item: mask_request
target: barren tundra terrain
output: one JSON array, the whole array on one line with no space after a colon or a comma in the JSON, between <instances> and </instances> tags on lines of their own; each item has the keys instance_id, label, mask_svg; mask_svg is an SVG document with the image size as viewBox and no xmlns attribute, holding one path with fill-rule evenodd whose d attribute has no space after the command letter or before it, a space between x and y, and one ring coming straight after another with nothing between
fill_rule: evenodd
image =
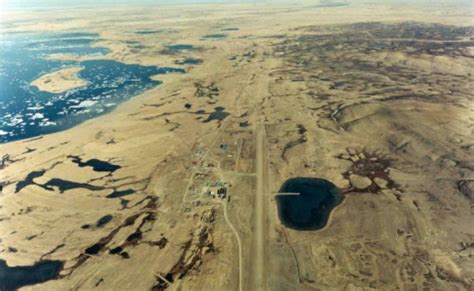
<instances>
[{"instance_id":1,"label":"barren tundra terrain","mask_svg":"<svg viewBox=\"0 0 474 291\"><path fill-rule=\"evenodd\" d=\"M474 108L473 104L474 26L471 7L452 5L427 7L368 5L257 6L253 5L216 5L83 9L61 11L69 17L57 19L58 11L13 12L2 18L2 32L57 32L82 31L98 33L101 40L93 45L111 49L105 56L51 55L56 60L110 59L130 64L183 67L185 72L152 76L163 83L127 101L111 113L91 119L69 130L1 144L0 183L0 270L10 273L25 267L28 273L41 272L41 264L51 264L53 276L41 282L22 283L0 274L0 289L43 290L344 290L471 290L474 285ZM279 218L276 196L285 180L295 177L320 178L332 182L344 198L331 212L323 229L301 231L286 226ZM89 85L80 78L80 66L45 74L32 83L42 90L55 93ZM218 181L226 190L224 199L212 191Z\"/></svg>"}]
</instances>

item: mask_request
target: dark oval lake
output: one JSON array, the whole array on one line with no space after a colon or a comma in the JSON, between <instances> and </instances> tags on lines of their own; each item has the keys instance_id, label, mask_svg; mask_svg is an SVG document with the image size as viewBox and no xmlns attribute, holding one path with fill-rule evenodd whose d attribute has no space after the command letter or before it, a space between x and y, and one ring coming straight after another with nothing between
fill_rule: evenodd
<instances>
[{"instance_id":1,"label":"dark oval lake","mask_svg":"<svg viewBox=\"0 0 474 291\"><path fill-rule=\"evenodd\" d=\"M327 223L330 214L334 207L343 201L343 197L334 184L324 179L314 178L297 177L289 179L284 183L278 193L299 193L299 195L277 195L276 199L279 217L282 224L289 228L297 230L317 230L323 228Z\"/></svg>"}]
</instances>

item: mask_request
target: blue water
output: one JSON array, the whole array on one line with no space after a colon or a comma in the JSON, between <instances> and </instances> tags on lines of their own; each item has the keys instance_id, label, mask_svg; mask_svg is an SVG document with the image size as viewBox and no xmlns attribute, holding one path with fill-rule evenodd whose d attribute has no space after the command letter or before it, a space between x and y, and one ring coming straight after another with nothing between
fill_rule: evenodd
<instances>
[{"instance_id":1,"label":"blue water","mask_svg":"<svg viewBox=\"0 0 474 291\"><path fill-rule=\"evenodd\" d=\"M41 48L57 47L70 46L82 46L89 45L102 39L92 38L55 38L53 39L41 40L28 43L26 47Z\"/></svg>"},{"instance_id":2,"label":"blue water","mask_svg":"<svg viewBox=\"0 0 474 291\"><path fill-rule=\"evenodd\" d=\"M289 179L282 186L279 193L299 193L299 195L280 195L276 197L278 209L279 217L281 221L286 227L298 230L317 230L323 228L327 223L331 210L343 201L343 196L339 192L335 185L328 181L323 179L298 177Z\"/></svg>"},{"instance_id":3,"label":"blue water","mask_svg":"<svg viewBox=\"0 0 474 291\"><path fill-rule=\"evenodd\" d=\"M92 60L79 62L50 60L47 56L57 53L79 55L91 55L99 58L110 52L107 48L90 46L99 40L97 34L79 33L51 34L0 34L0 143L31 137L62 130L72 127L86 120L111 111L119 104L127 99L161 83L151 79L153 75L174 72L184 73L182 69L124 64L116 61L108 60ZM29 85L32 81L44 74L73 66L79 66L83 69L78 73L79 77L87 81L88 85L57 94L39 91L36 87Z\"/></svg>"},{"instance_id":4,"label":"blue water","mask_svg":"<svg viewBox=\"0 0 474 291\"><path fill-rule=\"evenodd\" d=\"M47 260L38 262L30 266L19 266L11 267L7 265L6 261L0 259L0 290L5 291L12 291L25 286L41 283L57 278L64 264L62 261L57 261Z\"/></svg>"},{"instance_id":5,"label":"blue water","mask_svg":"<svg viewBox=\"0 0 474 291\"><path fill-rule=\"evenodd\" d=\"M53 35L49 35L50 40L51 39L56 38L67 38L84 37L94 37L96 38L100 35L97 33L92 33L76 32L72 32L70 33L57 33Z\"/></svg>"},{"instance_id":6,"label":"blue water","mask_svg":"<svg viewBox=\"0 0 474 291\"><path fill-rule=\"evenodd\" d=\"M193 45L185 44L175 44L173 45L168 45L167 48L172 52L177 52L185 50L189 50L194 49L194 47Z\"/></svg>"}]
</instances>

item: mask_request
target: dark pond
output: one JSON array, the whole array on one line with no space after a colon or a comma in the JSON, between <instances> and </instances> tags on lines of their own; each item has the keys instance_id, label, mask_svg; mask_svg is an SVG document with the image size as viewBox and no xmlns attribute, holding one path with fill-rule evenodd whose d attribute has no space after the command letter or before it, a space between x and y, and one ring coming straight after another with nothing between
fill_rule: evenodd
<instances>
[{"instance_id":1,"label":"dark pond","mask_svg":"<svg viewBox=\"0 0 474 291\"><path fill-rule=\"evenodd\" d=\"M161 30L143 30L141 31L137 31L134 33L142 35L153 34L161 33L163 31Z\"/></svg>"},{"instance_id":2,"label":"dark pond","mask_svg":"<svg viewBox=\"0 0 474 291\"><path fill-rule=\"evenodd\" d=\"M140 240L142 237L142 233L139 231L137 231L133 233L128 236L126 240L129 242L136 241L136 240Z\"/></svg>"},{"instance_id":3,"label":"dark pond","mask_svg":"<svg viewBox=\"0 0 474 291\"><path fill-rule=\"evenodd\" d=\"M94 171L101 172L113 172L121 168L121 166L117 165L104 161L96 159L91 159L85 162L83 162L81 158L77 156L68 156L71 158L72 162L76 163L79 167L92 167Z\"/></svg>"},{"instance_id":4,"label":"dark pond","mask_svg":"<svg viewBox=\"0 0 474 291\"><path fill-rule=\"evenodd\" d=\"M343 201L343 197L339 192L335 185L328 181L323 179L298 177L289 179L285 182L278 193L301 193L298 195L280 195L276 196L278 211L280 220L286 227L298 230L317 230L323 228L326 224L333 208Z\"/></svg>"},{"instance_id":5,"label":"dark pond","mask_svg":"<svg viewBox=\"0 0 474 291\"><path fill-rule=\"evenodd\" d=\"M230 27L232 28L225 28L221 30L223 31L237 31L240 29L238 28L234 28Z\"/></svg>"},{"instance_id":6,"label":"dark pond","mask_svg":"<svg viewBox=\"0 0 474 291\"><path fill-rule=\"evenodd\" d=\"M217 120L220 121L224 119L231 114L227 112L226 112L224 107L216 107L214 112L212 112L204 122L209 122L213 120Z\"/></svg>"},{"instance_id":7,"label":"dark pond","mask_svg":"<svg viewBox=\"0 0 474 291\"><path fill-rule=\"evenodd\" d=\"M120 203L123 208L129 207L128 206L128 205L130 201L126 199L122 199L121 197Z\"/></svg>"},{"instance_id":8,"label":"dark pond","mask_svg":"<svg viewBox=\"0 0 474 291\"><path fill-rule=\"evenodd\" d=\"M172 45L168 45L167 47L169 51L173 52L177 52L185 50L190 50L194 48L194 46L193 45L185 44L176 44Z\"/></svg>"},{"instance_id":9,"label":"dark pond","mask_svg":"<svg viewBox=\"0 0 474 291\"><path fill-rule=\"evenodd\" d=\"M97 243L87 248L84 252L89 255L96 255L101 251L104 246L104 245L100 243Z\"/></svg>"},{"instance_id":10,"label":"dark pond","mask_svg":"<svg viewBox=\"0 0 474 291\"><path fill-rule=\"evenodd\" d=\"M113 216L109 214L110 215L106 215L102 217L97 221L96 226L98 227L102 227L108 223L113 219Z\"/></svg>"},{"instance_id":11,"label":"dark pond","mask_svg":"<svg viewBox=\"0 0 474 291\"><path fill-rule=\"evenodd\" d=\"M16 290L21 287L45 282L56 278L63 267L63 261L57 261L47 260L39 262L31 266L21 266L9 267L5 260L0 260L0 290L5 291L9 291Z\"/></svg>"},{"instance_id":12,"label":"dark pond","mask_svg":"<svg viewBox=\"0 0 474 291\"><path fill-rule=\"evenodd\" d=\"M116 247L114 248L109 250L109 253L112 254L118 254L123 251L123 248L121 247Z\"/></svg>"},{"instance_id":13,"label":"dark pond","mask_svg":"<svg viewBox=\"0 0 474 291\"><path fill-rule=\"evenodd\" d=\"M239 126L244 128L249 126L249 122L248 121L244 121L244 122L239 123Z\"/></svg>"},{"instance_id":14,"label":"dark pond","mask_svg":"<svg viewBox=\"0 0 474 291\"><path fill-rule=\"evenodd\" d=\"M120 103L161 83L150 78L154 75L175 72L185 73L183 69L173 68L165 68L125 64L111 60L67 61L52 60L48 57L53 54L92 55L100 57L109 52L108 48L93 46L99 39L96 34L78 33L66 34L30 34L0 35L0 143L59 131L70 128L86 120L111 111ZM39 91L37 87L30 85L32 81L44 74L77 65L83 69L77 75L89 83L88 85L56 94Z\"/></svg>"},{"instance_id":15,"label":"dark pond","mask_svg":"<svg viewBox=\"0 0 474 291\"><path fill-rule=\"evenodd\" d=\"M204 35L203 38L210 39L218 39L225 38L226 36L226 34L207 34L209 35Z\"/></svg>"},{"instance_id":16,"label":"dark pond","mask_svg":"<svg viewBox=\"0 0 474 291\"><path fill-rule=\"evenodd\" d=\"M34 179L42 176L45 174L46 170L40 170L38 171L33 171L28 174L25 178L24 180L18 182L16 185L15 193L19 192L20 191L24 188L30 185L35 184Z\"/></svg>"},{"instance_id":17,"label":"dark pond","mask_svg":"<svg viewBox=\"0 0 474 291\"><path fill-rule=\"evenodd\" d=\"M105 197L109 198L117 198L130 195L135 193L136 192L132 189L126 189L128 190L124 190L120 191L116 190L110 194Z\"/></svg>"},{"instance_id":18,"label":"dark pond","mask_svg":"<svg viewBox=\"0 0 474 291\"><path fill-rule=\"evenodd\" d=\"M54 191L55 186L59 189L60 193L64 193L64 192L69 190L81 188L93 191L101 190L105 188L101 186L97 186L85 183L80 183L72 181L60 179L61 178L52 178L46 183L42 185L38 185L49 191Z\"/></svg>"}]
</instances>

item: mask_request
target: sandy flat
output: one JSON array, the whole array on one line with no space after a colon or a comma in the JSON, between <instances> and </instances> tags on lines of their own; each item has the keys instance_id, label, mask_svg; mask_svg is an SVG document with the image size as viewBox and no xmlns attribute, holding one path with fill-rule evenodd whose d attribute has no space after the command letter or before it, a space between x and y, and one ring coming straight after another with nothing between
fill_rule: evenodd
<instances>
[{"instance_id":1,"label":"sandy flat","mask_svg":"<svg viewBox=\"0 0 474 291\"><path fill-rule=\"evenodd\" d=\"M89 83L85 80L81 79L76 74L81 71L81 67L69 67L53 72L43 75L31 83L32 85L38 87L39 91L44 91L52 93L61 93L73 89L85 86Z\"/></svg>"}]
</instances>

